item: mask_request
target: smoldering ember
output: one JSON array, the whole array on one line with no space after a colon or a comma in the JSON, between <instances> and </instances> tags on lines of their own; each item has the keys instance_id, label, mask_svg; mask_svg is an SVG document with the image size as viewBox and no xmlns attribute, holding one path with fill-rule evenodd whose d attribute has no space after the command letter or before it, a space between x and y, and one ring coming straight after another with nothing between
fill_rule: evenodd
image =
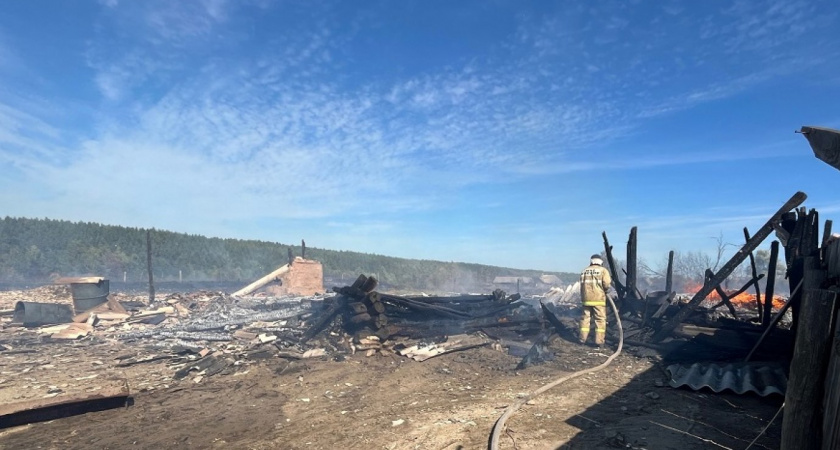
<instances>
[{"instance_id":1,"label":"smoldering ember","mask_svg":"<svg viewBox=\"0 0 840 450\"><path fill-rule=\"evenodd\" d=\"M390 289L371 273L356 274L338 286L324 286L322 263L305 255L305 248L272 272L233 293L202 290L182 293L159 288L150 274L148 291L112 292L110 280L96 274L55 280L51 285L0 293L0 448L253 448L316 449L617 448L650 449L671 448L838 448L840 441L837 412L840 402L840 329L835 324L840 271L840 237L805 204L806 194L798 191L770 212L760 230L744 230L744 242L732 256L705 270L703 282L692 287L676 279L672 250L658 286L645 279L636 253L643 230L631 229L622 253L603 232L603 264L612 278L605 347L580 342L581 286L549 275L533 283L520 277L498 278L496 288L477 293L435 293ZM817 157L840 169L840 131L814 127L801 128ZM772 240L767 268L756 263L756 249ZM149 239L149 267L154 263Z\"/></svg>"}]
</instances>

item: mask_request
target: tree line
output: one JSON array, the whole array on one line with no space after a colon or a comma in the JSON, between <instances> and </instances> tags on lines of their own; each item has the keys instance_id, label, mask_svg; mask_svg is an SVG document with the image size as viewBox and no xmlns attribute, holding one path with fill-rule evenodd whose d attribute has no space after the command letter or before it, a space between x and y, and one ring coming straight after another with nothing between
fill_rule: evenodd
<instances>
[{"instance_id":1,"label":"tree line","mask_svg":"<svg viewBox=\"0 0 840 450\"><path fill-rule=\"evenodd\" d=\"M169 231L56 220L5 217L0 222L0 283L46 283L58 277L95 275L121 281L137 282L149 279L146 264L146 233L150 232L152 242L153 276L160 281L199 281L238 282L256 279L286 263L290 251L299 256L300 246L265 241L215 238ZM399 258L373 254L306 247L306 257L320 261L323 265L325 277L352 282L359 273L372 274L389 286L420 289L447 289L452 291L489 285L496 276L538 277L543 274L554 274L565 282L576 281L578 274L515 269L476 264Z\"/></svg>"}]
</instances>

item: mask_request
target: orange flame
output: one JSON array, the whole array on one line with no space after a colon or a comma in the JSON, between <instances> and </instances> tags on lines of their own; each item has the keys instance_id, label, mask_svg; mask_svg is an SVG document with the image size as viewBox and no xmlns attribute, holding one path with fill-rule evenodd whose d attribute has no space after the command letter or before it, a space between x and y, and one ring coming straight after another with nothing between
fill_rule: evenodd
<instances>
[{"instance_id":1,"label":"orange flame","mask_svg":"<svg viewBox=\"0 0 840 450\"><path fill-rule=\"evenodd\" d=\"M757 306L756 295L745 292L733 297L728 297L733 305L745 307L750 307ZM685 290L690 293L697 293L702 287L702 285L692 282L687 282L684 286ZM784 306L787 298L777 295L773 295L773 308L778 309ZM706 298L707 301L719 302L721 299L716 291L712 291ZM726 292L726 290L723 291L728 295L730 292L734 293L735 291Z\"/></svg>"}]
</instances>

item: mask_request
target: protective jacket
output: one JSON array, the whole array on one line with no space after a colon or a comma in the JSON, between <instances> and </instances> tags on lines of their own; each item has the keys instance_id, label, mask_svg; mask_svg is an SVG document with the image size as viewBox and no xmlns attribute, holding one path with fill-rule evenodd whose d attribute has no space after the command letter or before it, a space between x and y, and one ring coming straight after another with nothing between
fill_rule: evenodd
<instances>
[{"instance_id":1,"label":"protective jacket","mask_svg":"<svg viewBox=\"0 0 840 450\"><path fill-rule=\"evenodd\" d=\"M592 264L583 271L580 278L581 296L583 306L606 306L606 293L609 289L612 281L609 271L605 268L596 264Z\"/></svg>"}]
</instances>

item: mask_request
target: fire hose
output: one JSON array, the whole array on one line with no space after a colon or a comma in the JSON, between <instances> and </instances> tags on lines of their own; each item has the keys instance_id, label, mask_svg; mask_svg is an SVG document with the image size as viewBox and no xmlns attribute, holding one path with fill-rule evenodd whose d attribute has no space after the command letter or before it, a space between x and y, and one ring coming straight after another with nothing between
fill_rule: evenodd
<instances>
[{"instance_id":1,"label":"fire hose","mask_svg":"<svg viewBox=\"0 0 840 450\"><path fill-rule=\"evenodd\" d=\"M619 341L618 346L615 352L607 358L605 362L597 366L572 373L557 379L541 387L529 394L519 399L509 406L494 424L489 445L489 450L498 450L500 436L505 427L505 423L519 408L538 395L564 382L581 376L599 371L607 367L621 352L623 345L623 330L618 311L612 299L607 297L617 322L619 333Z\"/></svg>"}]
</instances>

